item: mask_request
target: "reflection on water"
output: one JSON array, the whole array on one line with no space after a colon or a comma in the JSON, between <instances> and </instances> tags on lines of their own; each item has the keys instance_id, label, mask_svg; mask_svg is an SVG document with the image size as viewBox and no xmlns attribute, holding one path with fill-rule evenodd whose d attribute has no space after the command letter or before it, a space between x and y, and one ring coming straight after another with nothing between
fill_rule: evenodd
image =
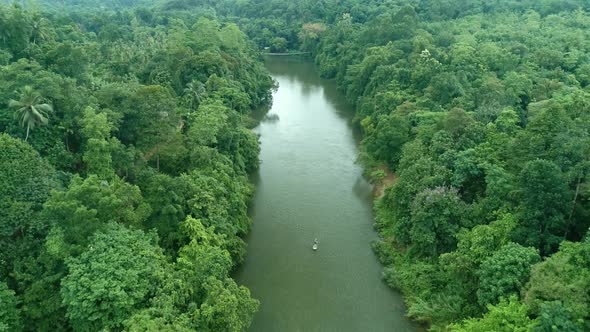
<instances>
[{"instance_id":1,"label":"reflection on water","mask_svg":"<svg viewBox=\"0 0 590 332\"><path fill-rule=\"evenodd\" d=\"M357 198L364 201L371 202L373 196L373 192L372 187L362 176L358 176L352 188L353 193L355 194Z\"/></svg>"},{"instance_id":2,"label":"reflection on water","mask_svg":"<svg viewBox=\"0 0 590 332\"><path fill-rule=\"evenodd\" d=\"M370 242L377 237L372 228L371 187L362 176L362 169L355 162L358 150L351 123L352 112L332 82L320 79L311 63L287 57L277 57L268 59L267 66L279 84L269 116L276 115L276 120L264 121L255 130L261 137L261 165L258 177L252 178L257 184L257 191L251 207L254 224L248 238L248 255L244 264L236 273L237 280L251 289L252 294L263 303L253 322L251 331L415 331L404 315L405 311L402 299L381 281L381 268L370 248ZM315 237L322 243L317 251L313 251L311 246Z\"/></svg>"},{"instance_id":3,"label":"reflection on water","mask_svg":"<svg viewBox=\"0 0 590 332\"><path fill-rule=\"evenodd\" d=\"M279 121L280 118L279 118L278 114L274 113L267 113L262 120L262 122L269 123L271 123Z\"/></svg>"}]
</instances>

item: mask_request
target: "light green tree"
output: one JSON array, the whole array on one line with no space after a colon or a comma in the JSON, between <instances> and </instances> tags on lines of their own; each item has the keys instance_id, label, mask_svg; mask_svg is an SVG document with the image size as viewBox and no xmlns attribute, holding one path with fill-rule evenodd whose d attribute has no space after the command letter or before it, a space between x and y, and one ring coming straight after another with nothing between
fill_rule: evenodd
<instances>
[{"instance_id":1,"label":"light green tree","mask_svg":"<svg viewBox=\"0 0 590 332\"><path fill-rule=\"evenodd\" d=\"M86 144L84 153L82 158L86 165L86 172L89 174L97 174L101 179L110 180L115 176L112 166L112 157L111 152L120 145L119 141L111 137L112 126L109 122L105 113L97 113L94 109L89 107L84 112L84 116L82 120L82 133L86 139Z\"/></svg>"},{"instance_id":2,"label":"light green tree","mask_svg":"<svg viewBox=\"0 0 590 332\"><path fill-rule=\"evenodd\" d=\"M590 237L584 241L576 243L566 241L561 244L558 252L532 268L529 282L523 290L523 301L530 307L530 311L536 315L540 315L545 311L554 311L558 308L544 308L544 303L559 301L573 321L590 322Z\"/></svg>"},{"instance_id":3,"label":"light green tree","mask_svg":"<svg viewBox=\"0 0 590 332\"><path fill-rule=\"evenodd\" d=\"M0 332L6 332L21 331L21 324L17 307L17 301L15 296L15 292L8 288L5 282L0 282Z\"/></svg>"},{"instance_id":4,"label":"light green tree","mask_svg":"<svg viewBox=\"0 0 590 332\"><path fill-rule=\"evenodd\" d=\"M488 305L488 312L481 318L473 318L467 319L459 324L453 324L448 327L449 330L455 332L480 332L484 331L507 332L529 332L532 327L533 321L528 317L527 312L528 306L519 302L516 296L512 296L507 300L501 300L497 306Z\"/></svg>"},{"instance_id":5,"label":"light green tree","mask_svg":"<svg viewBox=\"0 0 590 332\"><path fill-rule=\"evenodd\" d=\"M67 316L72 323L74 330L80 331L120 329L125 320L142 307L147 307L150 299L156 294L165 270L165 259L161 250L157 245L157 237L152 234L146 234L138 230L130 230L121 225L113 224L109 225L105 231L97 233L91 240L85 251L78 258L72 258L67 261L69 273L62 281L61 291L63 302L67 307Z\"/></svg>"},{"instance_id":6,"label":"light green tree","mask_svg":"<svg viewBox=\"0 0 590 332\"><path fill-rule=\"evenodd\" d=\"M199 309L199 325L198 330L206 332L238 332L246 330L250 326L253 315L257 310L260 302L251 298L249 290L243 286L239 286L231 279L220 280L210 277L203 283L207 296L205 300Z\"/></svg>"}]
</instances>

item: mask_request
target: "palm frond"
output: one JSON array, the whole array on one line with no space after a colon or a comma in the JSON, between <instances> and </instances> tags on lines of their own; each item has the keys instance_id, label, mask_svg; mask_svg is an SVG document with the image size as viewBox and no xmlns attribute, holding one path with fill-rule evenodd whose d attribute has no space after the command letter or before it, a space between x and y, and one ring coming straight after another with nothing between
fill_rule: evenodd
<instances>
[{"instance_id":1,"label":"palm frond","mask_svg":"<svg viewBox=\"0 0 590 332\"><path fill-rule=\"evenodd\" d=\"M35 105L36 108L46 116L48 116L48 112L49 113L53 112L53 107L49 104L44 103L44 104Z\"/></svg>"},{"instance_id":2,"label":"palm frond","mask_svg":"<svg viewBox=\"0 0 590 332\"><path fill-rule=\"evenodd\" d=\"M30 124L34 121L31 121L31 114L28 112L24 112L22 117L21 124L22 127L31 126Z\"/></svg>"},{"instance_id":3,"label":"palm frond","mask_svg":"<svg viewBox=\"0 0 590 332\"><path fill-rule=\"evenodd\" d=\"M23 105L24 104L19 101L15 101L17 100L10 99L8 104L9 108L13 108L22 107Z\"/></svg>"}]
</instances>

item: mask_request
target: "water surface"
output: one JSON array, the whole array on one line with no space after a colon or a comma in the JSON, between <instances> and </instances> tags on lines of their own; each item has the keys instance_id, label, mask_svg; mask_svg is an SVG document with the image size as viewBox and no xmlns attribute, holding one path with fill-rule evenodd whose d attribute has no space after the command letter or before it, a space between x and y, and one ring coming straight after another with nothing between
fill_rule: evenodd
<instances>
[{"instance_id":1,"label":"water surface","mask_svg":"<svg viewBox=\"0 0 590 332\"><path fill-rule=\"evenodd\" d=\"M238 282L250 288L253 296L261 301L260 311L256 314L251 330L257 332L324 331L415 331L404 315L405 311L400 295L388 288L381 280L382 269L370 247L370 242L377 237L372 227L371 186L363 179L361 167L356 163L357 143L350 124L352 112L331 81L321 80L312 63L289 57L268 57L266 65L279 85L268 120L263 122L255 129L261 140L261 168L256 178L257 190L251 209L254 224L248 239L248 253L244 266L235 274ZM311 248L315 237L319 240L319 250L315 253Z\"/></svg>"}]
</instances>

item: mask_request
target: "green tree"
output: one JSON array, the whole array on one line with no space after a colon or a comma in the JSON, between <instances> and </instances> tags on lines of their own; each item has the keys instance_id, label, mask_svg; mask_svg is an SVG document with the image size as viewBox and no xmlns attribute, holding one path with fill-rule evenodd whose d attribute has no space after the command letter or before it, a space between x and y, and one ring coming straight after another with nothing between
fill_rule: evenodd
<instances>
[{"instance_id":1,"label":"green tree","mask_svg":"<svg viewBox=\"0 0 590 332\"><path fill-rule=\"evenodd\" d=\"M453 280L457 280L474 290L478 288L479 282L478 271L482 263L490 257L490 253L496 252L509 242L509 234L516 225L516 220L512 215L507 214L487 225L478 225L469 230L464 229L457 233L456 236L458 241L456 250L451 252L440 255L440 262L443 268L451 273Z\"/></svg>"},{"instance_id":2,"label":"green tree","mask_svg":"<svg viewBox=\"0 0 590 332\"><path fill-rule=\"evenodd\" d=\"M53 111L53 108L50 104L42 103L43 97L30 86L25 86L21 92L21 97L19 101L13 100L9 100L9 107L16 109L15 116L20 122L22 127L26 128L25 142L28 140L30 130L38 126L47 124L48 122L49 113Z\"/></svg>"},{"instance_id":3,"label":"green tree","mask_svg":"<svg viewBox=\"0 0 590 332\"><path fill-rule=\"evenodd\" d=\"M256 312L260 302L251 298L249 290L243 286L239 286L231 279L220 280L210 277L205 281L204 286L207 296L205 300L199 309L199 322L198 329L202 331L218 331L237 332L245 330L250 326L254 312Z\"/></svg>"},{"instance_id":4,"label":"green tree","mask_svg":"<svg viewBox=\"0 0 590 332\"><path fill-rule=\"evenodd\" d=\"M287 40L284 38L280 37L276 37L271 40L270 48L271 52L282 53L286 51L287 49Z\"/></svg>"},{"instance_id":5,"label":"green tree","mask_svg":"<svg viewBox=\"0 0 590 332\"><path fill-rule=\"evenodd\" d=\"M134 144L143 152L145 160L150 161L155 159L155 166L159 170L161 158L165 157L172 163L174 159L182 157L182 151L183 145L181 142L182 138L179 136L180 120L176 111L177 102L170 90L161 86L154 85L139 87L125 103L127 110L121 126L127 129L121 134L121 141L126 144Z\"/></svg>"},{"instance_id":6,"label":"green tree","mask_svg":"<svg viewBox=\"0 0 590 332\"><path fill-rule=\"evenodd\" d=\"M0 279L8 280L15 266L21 264L23 260L27 260L39 245L40 240L45 236L47 229L47 223L38 216L43 204L49 196L51 189L59 187L55 171L52 166L35 151L30 145L19 139L13 138L5 134L0 134L0 267Z\"/></svg>"},{"instance_id":7,"label":"green tree","mask_svg":"<svg viewBox=\"0 0 590 332\"><path fill-rule=\"evenodd\" d=\"M459 324L453 324L449 326L450 331L457 332L475 332L486 331L509 332L528 332L532 327L533 323L527 315L527 306L519 302L516 296L513 296L508 299L503 299L496 305L488 305L488 312L481 318L471 318L465 320Z\"/></svg>"},{"instance_id":8,"label":"green tree","mask_svg":"<svg viewBox=\"0 0 590 332\"><path fill-rule=\"evenodd\" d=\"M452 188L440 187L432 189L427 189L417 194L412 205L410 238L412 243L411 251L419 256L428 257L436 257L440 254L454 250L456 245L456 240L454 236L465 223L465 212L466 206L459 198L456 190Z\"/></svg>"},{"instance_id":9,"label":"green tree","mask_svg":"<svg viewBox=\"0 0 590 332\"><path fill-rule=\"evenodd\" d=\"M187 186L183 185L181 178L171 176L164 174L159 174L153 170L149 170L138 174L141 180L138 184L145 200L151 207L152 212L146 222L147 229L157 229L160 240L160 244L167 252L176 254L177 251L183 243L184 237L180 229L180 225L185 219L188 212L187 200L191 198L188 193Z\"/></svg>"},{"instance_id":10,"label":"green tree","mask_svg":"<svg viewBox=\"0 0 590 332\"><path fill-rule=\"evenodd\" d=\"M551 332L555 331L572 332L579 332L584 331L583 323L581 320L575 321L572 317L572 312L559 301L554 301L550 302L546 302L541 305L541 311L538 319L532 330L538 332Z\"/></svg>"},{"instance_id":11,"label":"green tree","mask_svg":"<svg viewBox=\"0 0 590 332\"><path fill-rule=\"evenodd\" d=\"M54 44L52 48L48 49L44 55L46 65L55 72L67 76L83 81L85 79L84 75L87 74L86 68L90 62L88 51L90 47L79 46L71 41L65 41L65 42Z\"/></svg>"},{"instance_id":12,"label":"green tree","mask_svg":"<svg viewBox=\"0 0 590 332\"><path fill-rule=\"evenodd\" d=\"M564 237L566 230L565 216L567 207L571 201L570 192L559 169L554 163L544 160L535 160L527 163L520 174L519 181L523 202L523 207L520 226L515 231L515 238L520 243L539 248L542 254L548 254L554 252L561 241Z\"/></svg>"},{"instance_id":13,"label":"green tree","mask_svg":"<svg viewBox=\"0 0 590 332\"><path fill-rule=\"evenodd\" d=\"M327 29L323 23L304 23L298 35L298 40L300 44L303 51L316 51L322 35Z\"/></svg>"},{"instance_id":14,"label":"green tree","mask_svg":"<svg viewBox=\"0 0 590 332\"><path fill-rule=\"evenodd\" d=\"M185 104L189 109L193 110L197 110L203 98L206 93L205 86L202 82L198 81L192 81L186 85L184 92L184 100Z\"/></svg>"},{"instance_id":15,"label":"green tree","mask_svg":"<svg viewBox=\"0 0 590 332\"><path fill-rule=\"evenodd\" d=\"M478 302L482 307L488 304L496 305L501 298L507 298L511 295L518 294L528 280L532 265L541 261L537 249L524 247L514 243L510 243L505 245L495 252L488 258L483 261L477 273L479 278L479 287L477 291Z\"/></svg>"},{"instance_id":16,"label":"green tree","mask_svg":"<svg viewBox=\"0 0 590 332\"><path fill-rule=\"evenodd\" d=\"M559 301L564 310L567 311L573 322L583 321L588 322L590 318L590 276L590 241L587 237L582 243L563 242L560 246L560 250L544 261L534 266L531 271L530 280L523 291L523 301L528 304L532 313L536 315L541 315L544 303ZM544 310L553 311L559 309L552 305ZM588 329L587 322L584 328ZM549 320L554 318L548 316ZM555 319L560 318L556 315Z\"/></svg>"},{"instance_id":17,"label":"green tree","mask_svg":"<svg viewBox=\"0 0 590 332\"><path fill-rule=\"evenodd\" d=\"M34 15L37 17L33 17L32 25L31 42L36 45L39 42L46 42L50 41L54 39L56 34L50 22L47 18L43 17L40 15Z\"/></svg>"},{"instance_id":18,"label":"green tree","mask_svg":"<svg viewBox=\"0 0 590 332\"><path fill-rule=\"evenodd\" d=\"M8 288L5 282L0 282L0 332L21 331L21 323L17 306L17 300L15 294L15 292Z\"/></svg>"},{"instance_id":19,"label":"green tree","mask_svg":"<svg viewBox=\"0 0 590 332\"><path fill-rule=\"evenodd\" d=\"M86 172L89 174L94 174L105 180L113 179L115 175L112 166L112 152L119 144L118 140L111 138L112 125L109 122L105 113L97 113L93 108L87 108L84 112L84 116L82 120L82 133L86 139L86 144L84 153L82 159L86 164Z\"/></svg>"},{"instance_id":20,"label":"green tree","mask_svg":"<svg viewBox=\"0 0 590 332\"><path fill-rule=\"evenodd\" d=\"M181 176L181 181L188 186L188 202L190 216L200 220L206 227L214 227L216 233L226 235L228 240L223 242L223 247L231 253L234 262L239 263L245 257L245 243L238 236L244 234L248 231L251 222L247 215L247 208L246 201L251 193L251 188L246 179L232 176L234 172L227 163L216 162L204 167L199 171L195 170L188 174Z\"/></svg>"},{"instance_id":21,"label":"green tree","mask_svg":"<svg viewBox=\"0 0 590 332\"><path fill-rule=\"evenodd\" d=\"M6 199L26 202L30 202L38 206L44 203L48 196L51 189L57 186L55 175L55 171L52 166L35 151L31 146L19 139L13 138L6 134L1 133L0 136L0 197L2 200Z\"/></svg>"},{"instance_id":22,"label":"green tree","mask_svg":"<svg viewBox=\"0 0 590 332\"><path fill-rule=\"evenodd\" d=\"M149 205L145 203L138 187L129 184L117 178L110 182L99 178L94 174L85 179L75 175L66 191L54 192L44 205L43 216L53 226L57 242L64 244L56 247L64 252L53 252L54 257L64 258L72 255L77 256L87 245L90 237L97 231L101 230L110 222L115 222L133 227L141 227L151 212Z\"/></svg>"},{"instance_id":23,"label":"green tree","mask_svg":"<svg viewBox=\"0 0 590 332\"><path fill-rule=\"evenodd\" d=\"M373 133L367 136L363 142L364 146L370 154L379 160L385 160L390 166L395 167L401 157L403 145L410 140L410 123L406 117L395 114L389 114L391 115L381 117L378 121L376 128Z\"/></svg>"},{"instance_id":24,"label":"green tree","mask_svg":"<svg viewBox=\"0 0 590 332\"><path fill-rule=\"evenodd\" d=\"M390 226L391 228L387 230L393 233L397 242L408 247L411 243L411 235L413 226L412 217L413 203L416 196L419 192L432 188L443 186L448 180L449 170L434 161L429 155L424 144L420 141L413 141L404 146L398 169L398 173L399 179L391 189L387 191L381 201L378 202L380 208L378 208L378 225L384 228Z\"/></svg>"},{"instance_id":25,"label":"green tree","mask_svg":"<svg viewBox=\"0 0 590 332\"><path fill-rule=\"evenodd\" d=\"M189 291L189 302L202 303L207 293L204 287L205 282L210 276L223 281L233 266L230 254L227 250L223 249L225 240L225 236L216 234L213 227L206 228L198 219L188 217L184 222L182 226L182 230L189 238L190 242L179 250L179 256L177 262L177 268L181 273Z\"/></svg>"},{"instance_id":26,"label":"green tree","mask_svg":"<svg viewBox=\"0 0 590 332\"><path fill-rule=\"evenodd\" d=\"M61 293L63 298L63 302L67 307L67 316L70 320L74 329L81 331L111 329L118 329L122 327L123 322L127 319L137 310L148 306L150 298L154 296L164 275L166 267L165 259L160 249L157 245L157 239L153 234L147 235L140 231L127 230L123 225L110 224L105 230L94 235L85 251L79 257L66 260L70 272L62 281Z\"/></svg>"}]
</instances>

